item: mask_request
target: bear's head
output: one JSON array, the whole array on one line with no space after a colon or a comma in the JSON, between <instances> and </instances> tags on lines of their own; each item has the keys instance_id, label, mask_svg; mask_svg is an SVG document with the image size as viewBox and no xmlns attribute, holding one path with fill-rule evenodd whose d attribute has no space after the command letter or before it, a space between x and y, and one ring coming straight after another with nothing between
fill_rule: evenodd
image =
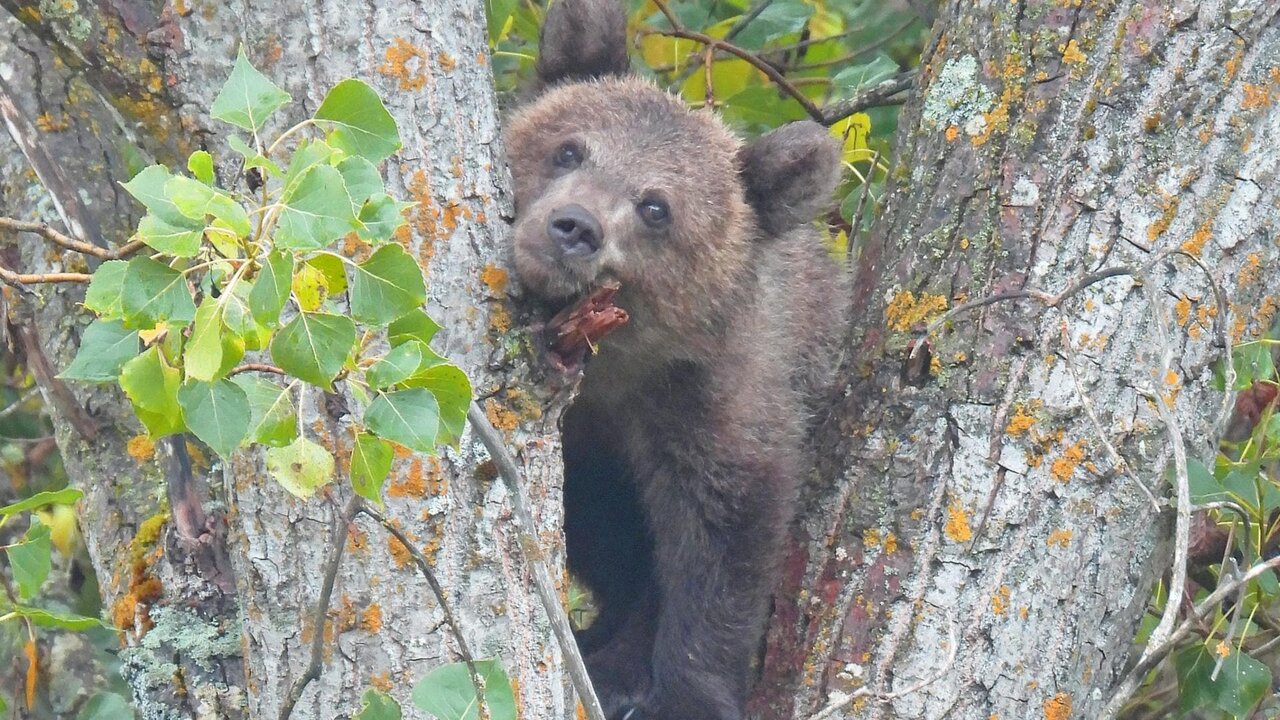
<instances>
[{"instance_id":1,"label":"bear's head","mask_svg":"<svg viewBox=\"0 0 1280 720\"><path fill-rule=\"evenodd\" d=\"M624 12L620 0L555 0L543 28L537 69L541 93L507 121L506 140L516 190L515 265L524 288L555 305L565 305L609 280L622 285L616 303L632 316L626 327L606 337L602 345L642 353L656 361L711 354L729 316L754 300L757 260L774 239L812 220L829 198L839 175L838 144L818 123L793 123L745 145L711 112L691 109L682 100L629 73Z\"/></svg>"}]
</instances>

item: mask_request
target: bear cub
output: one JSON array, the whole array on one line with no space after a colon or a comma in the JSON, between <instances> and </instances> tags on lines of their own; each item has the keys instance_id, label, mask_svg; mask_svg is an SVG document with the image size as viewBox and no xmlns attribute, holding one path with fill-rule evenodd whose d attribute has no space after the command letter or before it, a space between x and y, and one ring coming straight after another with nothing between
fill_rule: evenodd
<instances>
[{"instance_id":1,"label":"bear cub","mask_svg":"<svg viewBox=\"0 0 1280 720\"><path fill-rule=\"evenodd\" d=\"M792 123L745 145L710 112L696 110L630 72L622 0L556 0L542 30L537 94L508 120L506 140L515 186L514 256L517 274L525 290L553 307L567 307L607 283L621 285L615 299L630 321L601 339L585 367L578 394L562 419L565 527L569 570L592 590L600 610L597 620L579 636L594 685L611 720L741 720L800 481L812 470L805 437L836 362L846 300L843 274L826 253L811 222L829 200L840 173L838 143L817 123Z\"/></svg>"}]
</instances>

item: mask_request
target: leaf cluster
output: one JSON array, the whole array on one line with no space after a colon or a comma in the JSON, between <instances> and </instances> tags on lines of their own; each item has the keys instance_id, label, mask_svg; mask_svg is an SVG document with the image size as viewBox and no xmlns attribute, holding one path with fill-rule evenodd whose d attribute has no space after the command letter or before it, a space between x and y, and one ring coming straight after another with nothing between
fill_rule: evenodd
<instances>
[{"instance_id":1,"label":"leaf cluster","mask_svg":"<svg viewBox=\"0 0 1280 720\"><path fill-rule=\"evenodd\" d=\"M243 131L228 138L229 151L239 156L237 182L219 183L216 159L204 149L191 154L184 174L156 164L145 168L122 187L146 209L134 235L150 252L102 264L93 275L83 304L97 316L83 335L78 353L61 377L120 386L151 438L190 432L224 458L245 446L265 446L268 471L289 492L305 498L331 479L336 463L332 452L304 435L299 417L301 398L309 387L331 394L339 383L361 408L350 465L353 488L376 503L391 466L394 443L426 454L460 437L471 392L467 377L428 346L438 326L423 310L427 292L422 269L396 238L409 204L388 194L378 166L401 147L396 123L373 89L357 79L344 80L331 89L313 115L267 140L263 138L273 116L290 102L290 96L251 65L242 51L211 109L212 116ZM367 251L359 262L334 250L340 241Z\"/></svg>"}]
</instances>

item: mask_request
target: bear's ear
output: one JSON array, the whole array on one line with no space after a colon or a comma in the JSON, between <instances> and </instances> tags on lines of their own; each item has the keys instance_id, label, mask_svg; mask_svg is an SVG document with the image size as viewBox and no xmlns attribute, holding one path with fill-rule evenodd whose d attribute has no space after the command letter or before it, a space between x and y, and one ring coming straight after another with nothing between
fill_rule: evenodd
<instances>
[{"instance_id":1,"label":"bear's ear","mask_svg":"<svg viewBox=\"0 0 1280 720\"><path fill-rule=\"evenodd\" d=\"M614 75L626 75L629 70L626 29L626 15L622 0L555 0L548 11L541 33L537 72L541 85L548 86L564 81L583 80Z\"/></svg>"},{"instance_id":2,"label":"bear's ear","mask_svg":"<svg viewBox=\"0 0 1280 720\"><path fill-rule=\"evenodd\" d=\"M743 147L739 154L739 164L748 202L756 211L762 230L769 235L777 235L812 220L829 202L841 174L840 144L823 126L811 121L800 121L785 125L766 134Z\"/></svg>"}]
</instances>

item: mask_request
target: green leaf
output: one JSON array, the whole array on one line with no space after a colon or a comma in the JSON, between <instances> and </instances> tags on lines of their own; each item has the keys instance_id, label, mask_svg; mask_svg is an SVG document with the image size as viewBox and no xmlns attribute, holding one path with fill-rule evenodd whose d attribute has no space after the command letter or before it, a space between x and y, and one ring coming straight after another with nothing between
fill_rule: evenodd
<instances>
[{"instance_id":1,"label":"green leaf","mask_svg":"<svg viewBox=\"0 0 1280 720\"><path fill-rule=\"evenodd\" d=\"M383 502L381 496L382 487L390 472L394 453L389 443L369 433L361 432L356 434L350 465L350 478L354 491L359 495L381 506Z\"/></svg>"},{"instance_id":2,"label":"green leaf","mask_svg":"<svg viewBox=\"0 0 1280 720\"><path fill-rule=\"evenodd\" d=\"M199 381L186 383L178 391L177 398L182 409L185 422L191 432L223 458L228 458L247 436L251 416L250 407L246 394L239 385L224 379L212 383Z\"/></svg>"},{"instance_id":3,"label":"green leaf","mask_svg":"<svg viewBox=\"0 0 1280 720\"><path fill-rule=\"evenodd\" d=\"M191 335L184 352L184 366L188 377L206 382L214 380L223 364L222 337L226 331L222 318L222 308L217 299L207 296L197 310L192 325Z\"/></svg>"},{"instance_id":4,"label":"green leaf","mask_svg":"<svg viewBox=\"0 0 1280 720\"><path fill-rule=\"evenodd\" d=\"M384 438L394 441L412 449L434 455L439 421L439 409L434 395L426 389L415 388L387 393L378 393L365 412L364 421L369 430Z\"/></svg>"},{"instance_id":5,"label":"green leaf","mask_svg":"<svg viewBox=\"0 0 1280 720\"><path fill-rule=\"evenodd\" d=\"M7 552L11 573L18 586L20 598L28 600L36 595L51 570L51 529L33 517L31 526L22 542L9 547Z\"/></svg>"},{"instance_id":6,"label":"green leaf","mask_svg":"<svg viewBox=\"0 0 1280 720\"><path fill-rule=\"evenodd\" d=\"M350 198L340 173L330 165L319 165L303 175L294 188L283 197L275 235L276 246L280 248L307 250L319 249L355 230L357 225Z\"/></svg>"},{"instance_id":7,"label":"green leaf","mask_svg":"<svg viewBox=\"0 0 1280 720\"><path fill-rule=\"evenodd\" d=\"M350 296L350 308L352 316L364 323L376 326L383 326L416 310L426 301L426 290L422 271L414 259L398 244L382 246L368 259L354 268Z\"/></svg>"},{"instance_id":8,"label":"green leaf","mask_svg":"<svg viewBox=\"0 0 1280 720\"><path fill-rule=\"evenodd\" d=\"M374 163L379 162L393 154L402 146L395 122L374 90L366 84L356 79L348 79L341 82L329 91L314 117L321 125L330 128L329 139L331 144L351 155L358 155Z\"/></svg>"},{"instance_id":9,"label":"green leaf","mask_svg":"<svg viewBox=\"0 0 1280 720\"><path fill-rule=\"evenodd\" d=\"M401 382L413 375L419 368L422 363L424 346L417 342L408 342L394 348L385 356L373 364L367 371L366 378L370 386L377 389L381 389Z\"/></svg>"},{"instance_id":10,"label":"green leaf","mask_svg":"<svg viewBox=\"0 0 1280 720\"><path fill-rule=\"evenodd\" d=\"M102 263L94 273L87 289L84 303L85 307L104 317L118 316L122 312L121 297L124 280L129 262L121 260L113 260Z\"/></svg>"},{"instance_id":11,"label":"green leaf","mask_svg":"<svg viewBox=\"0 0 1280 720\"><path fill-rule=\"evenodd\" d=\"M60 490L39 492L35 495L12 504L0 507L0 517L6 516L41 508L47 505L56 504L72 505L84 495L81 490L70 488Z\"/></svg>"},{"instance_id":12,"label":"green leaf","mask_svg":"<svg viewBox=\"0 0 1280 720\"><path fill-rule=\"evenodd\" d=\"M187 217L180 211L166 192L167 183L174 177L163 165L152 165L144 169L122 186L154 215L159 219L172 226L195 230L203 229L204 223Z\"/></svg>"},{"instance_id":13,"label":"green leaf","mask_svg":"<svg viewBox=\"0 0 1280 720\"><path fill-rule=\"evenodd\" d=\"M316 490L329 482L334 471L334 458L324 447L303 437L299 437L288 446L277 448L270 448L265 452L268 472L289 492L297 497L305 499L311 497Z\"/></svg>"},{"instance_id":14,"label":"green leaf","mask_svg":"<svg viewBox=\"0 0 1280 720\"><path fill-rule=\"evenodd\" d=\"M400 202L385 193L379 193L371 198L361 207L358 217L360 225L357 230L358 236L363 240L374 243L388 241L401 226L408 223L403 213L406 208L413 207L415 203Z\"/></svg>"},{"instance_id":15,"label":"green leaf","mask_svg":"<svg viewBox=\"0 0 1280 720\"><path fill-rule=\"evenodd\" d=\"M268 254L261 268L249 297L249 307L254 319L271 329L279 323L279 315L289 297L293 270L293 258L291 254L276 250Z\"/></svg>"},{"instance_id":16,"label":"green leaf","mask_svg":"<svg viewBox=\"0 0 1280 720\"><path fill-rule=\"evenodd\" d=\"M306 173L317 166L331 164L331 160L338 151L322 140L303 140L292 155L285 175L282 196L289 196Z\"/></svg>"},{"instance_id":17,"label":"green leaf","mask_svg":"<svg viewBox=\"0 0 1280 720\"><path fill-rule=\"evenodd\" d=\"M252 231L247 213L244 208L227 194L185 176L176 176L167 181L164 188L166 193L184 216L204 224L208 216L218 219L241 237L245 237Z\"/></svg>"},{"instance_id":18,"label":"green leaf","mask_svg":"<svg viewBox=\"0 0 1280 720\"><path fill-rule=\"evenodd\" d=\"M242 46L231 74L219 92L211 107L211 116L255 133L264 126L267 117L291 100L291 96L272 82L250 64Z\"/></svg>"},{"instance_id":19,"label":"green leaf","mask_svg":"<svg viewBox=\"0 0 1280 720\"><path fill-rule=\"evenodd\" d=\"M759 48L765 43L787 35L799 33L814 11L811 6L799 0L775 0L760 13L735 39L742 47L754 49Z\"/></svg>"},{"instance_id":20,"label":"green leaf","mask_svg":"<svg viewBox=\"0 0 1280 720\"><path fill-rule=\"evenodd\" d=\"M393 347L410 341L418 341L427 345L441 327L423 310L419 309L409 313L391 323L388 327L388 341Z\"/></svg>"},{"instance_id":21,"label":"green leaf","mask_svg":"<svg viewBox=\"0 0 1280 720\"><path fill-rule=\"evenodd\" d=\"M1237 718L1248 718L1252 711L1261 700L1268 695L1272 681L1272 672L1266 665L1251 657L1234 649L1225 660L1217 679L1218 692L1217 701L1218 707Z\"/></svg>"},{"instance_id":22,"label":"green leaf","mask_svg":"<svg viewBox=\"0 0 1280 720\"><path fill-rule=\"evenodd\" d=\"M353 203L353 211L359 210L362 205L372 196L384 192L384 184L381 176L375 166L365 158L353 155L343 160L336 166L343 178Z\"/></svg>"},{"instance_id":23,"label":"green leaf","mask_svg":"<svg viewBox=\"0 0 1280 720\"><path fill-rule=\"evenodd\" d=\"M179 257L192 257L198 253L204 234L204 228L195 229L172 225L153 214L147 214L140 220L136 236L150 247L159 252Z\"/></svg>"},{"instance_id":24,"label":"green leaf","mask_svg":"<svg viewBox=\"0 0 1280 720\"><path fill-rule=\"evenodd\" d=\"M121 294L121 304L126 326L148 329L162 322L185 324L194 319L195 307L185 277L177 271L164 264L145 257L139 257L128 261Z\"/></svg>"},{"instance_id":25,"label":"green leaf","mask_svg":"<svg viewBox=\"0 0 1280 720\"><path fill-rule=\"evenodd\" d=\"M70 613L57 613L39 608L16 606L13 610L17 616L26 618L39 627L50 627L76 631L81 631L96 627L110 627L97 619Z\"/></svg>"},{"instance_id":26,"label":"green leaf","mask_svg":"<svg viewBox=\"0 0 1280 720\"><path fill-rule=\"evenodd\" d=\"M1179 652L1175 658L1175 668L1178 681L1180 708L1189 712L1216 702L1217 692L1211 676L1215 662L1212 655L1207 651L1202 643L1198 642Z\"/></svg>"},{"instance_id":27,"label":"green leaf","mask_svg":"<svg viewBox=\"0 0 1280 720\"><path fill-rule=\"evenodd\" d=\"M361 698L361 707L352 720L402 720L402 713L400 705L390 696L375 689L368 689Z\"/></svg>"},{"instance_id":28,"label":"green leaf","mask_svg":"<svg viewBox=\"0 0 1280 720\"><path fill-rule=\"evenodd\" d=\"M287 389L266 379L247 374L241 374L231 379L244 391L250 406L250 419L248 425L248 439L252 442L260 443L270 447L282 447L291 443L297 436L297 419L291 396Z\"/></svg>"},{"instance_id":29,"label":"green leaf","mask_svg":"<svg viewBox=\"0 0 1280 720\"><path fill-rule=\"evenodd\" d=\"M1234 390L1245 390L1252 386L1255 382L1275 379L1276 371L1270 345L1263 342L1249 342L1237 346L1233 352L1233 361L1237 377Z\"/></svg>"},{"instance_id":30,"label":"green leaf","mask_svg":"<svg viewBox=\"0 0 1280 720\"><path fill-rule=\"evenodd\" d=\"M1196 505L1224 500L1226 496L1226 490L1208 469L1196 458L1188 457L1188 477L1191 500Z\"/></svg>"},{"instance_id":31,"label":"green leaf","mask_svg":"<svg viewBox=\"0 0 1280 720\"><path fill-rule=\"evenodd\" d=\"M59 378L92 382L111 382L117 379L124 364L139 354L139 335L137 331L126 329L120 320L95 320L84 331L75 357L69 366L60 374Z\"/></svg>"},{"instance_id":32,"label":"green leaf","mask_svg":"<svg viewBox=\"0 0 1280 720\"><path fill-rule=\"evenodd\" d=\"M241 351L248 350L256 351L264 349L270 341L272 330L257 321L251 314L248 297L252 294L254 283L240 282L233 290L230 296L222 296L225 302L223 320L231 335L241 341Z\"/></svg>"},{"instance_id":33,"label":"green leaf","mask_svg":"<svg viewBox=\"0 0 1280 720\"><path fill-rule=\"evenodd\" d=\"M872 85L896 76L900 70L898 64L885 54L879 54L869 62L852 65L845 68L831 78L832 87L844 98L852 95L862 88Z\"/></svg>"},{"instance_id":34,"label":"green leaf","mask_svg":"<svg viewBox=\"0 0 1280 720\"><path fill-rule=\"evenodd\" d=\"M215 183L213 163L211 155L206 151L202 150L198 150L190 154L187 165L188 169L196 179L205 184L211 186Z\"/></svg>"},{"instance_id":35,"label":"green leaf","mask_svg":"<svg viewBox=\"0 0 1280 720\"><path fill-rule=\"evenodd\" d=\"M119 694L107 692L100 692L91 697L84 705L75 720L123 720L134 717L132 708L126 699Z\"/></svg>"},{"instance_id":36,"label":"green leaf","mask_svg":"<svg viewBox=\"0 0 1280 720\"><path fill-rule=\"evenodd\" d=\"M348 317L324 313L303 313L291 319L272 341L270 348L272 358L279 367L294 376L323 388L327 391L331 390L332 379L337 375L356 341L356 327Z\"/></svg>"},{"instance_id":37,"label":"green leaf","mask_svg":"<svg viewBox=\"0 0 1280 720\"><path fill-rule=\"evenodd\" d=\"M340 294L347 289L347 279L343 259L338 255L326 252L322 252L306 260L306 264L315 268L321 272L324 278L324 285L327 292L330 296Z\"/></svg>"},{"instance_id":38,"label":"green leaf","mask_svg":"<svg viewBox=\"0 0 1280 720\"><path fill-rule=\"evenodd\" d=\"M233 135L228 138L228 143L232 150L243 156L244 160L244 169L261 168L276 176L280 176L282 171L279 165L251 147L238 136Z\"/></svg>"},{"instance_id":39,"label":"green leaf","mask_svg":"<svg viewBox=\"0 0 1280 720\"><path fill-rule=\"evenodd\" d=\"M459 368L451 364L441 363L421 370L402 384L407 387L428 389L437 400L440 426L436 444L456 444L460 438L465 427L467 412L471 401L472 389L466 374Z\"/></svg>"},{"instance_id":40,"label":"green leaf","mask_svg":"<svg viewBox=\"0 0 1280 720\"><path fill-rule=\"evenodd\" d=\"M432 714L439 720L476 720L479 716L476 690L465 663L458 662L441 666L432 671L415 685L412 692L413 702L419 709ZM497 660L478 660L473 663L485 686L484 697L491 720L515 720L517 716L514 695L509 680Z\"/></svg>"},{"instance_id":41,"label":"green leaf","mask_svg":"<svg viewBox=\"0 0 1280 720\"><path fill-rule=\"evenodd\" d=\"M161 356L158 347L152 347L124 365L119 380L121 387L129 398L139 419L154 438L183 431L182 413L177 398L181 375L178 370L169 366Z\"/></svg>"}]
</instances>

